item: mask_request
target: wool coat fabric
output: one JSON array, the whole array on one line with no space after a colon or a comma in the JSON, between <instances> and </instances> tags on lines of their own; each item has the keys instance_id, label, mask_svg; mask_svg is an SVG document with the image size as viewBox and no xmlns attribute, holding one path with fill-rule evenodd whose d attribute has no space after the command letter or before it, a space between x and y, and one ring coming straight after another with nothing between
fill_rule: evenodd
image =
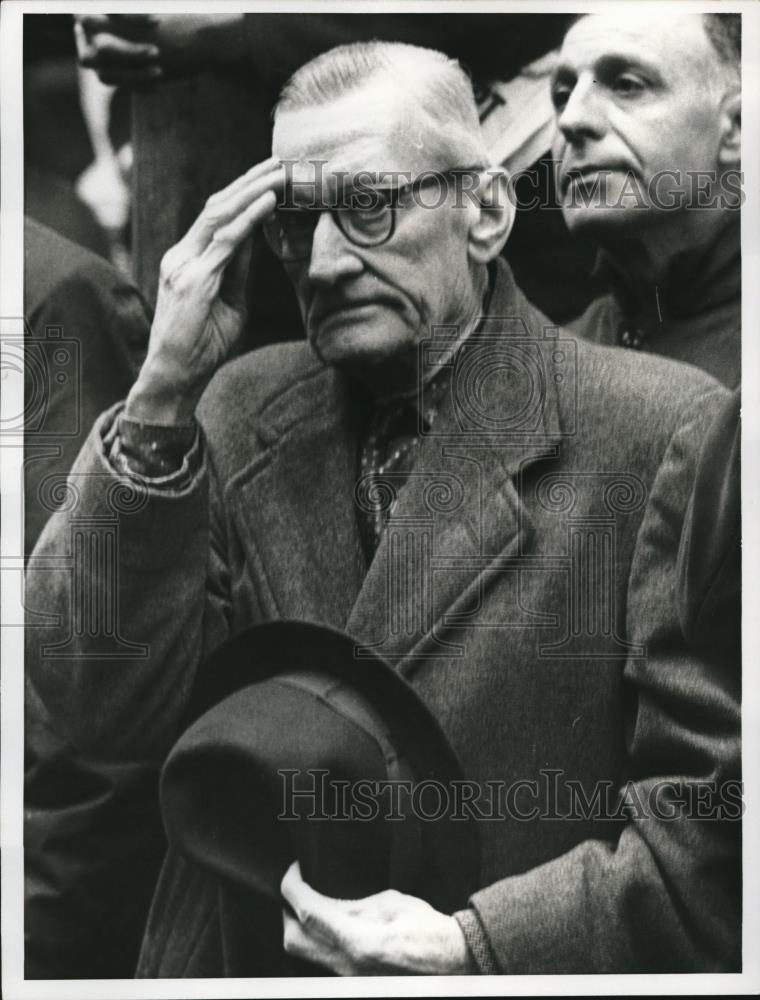
<instances>
[{"instance_id":1,"label":"wool coat fabric","mask_svg":"<svg viewBox=\"0 0 760 1000\"><path fill-rule=\"evenodd\" d=\"M678 625L676 557L700 442L727 393L707 374L660 358L586 343L556 329L517 292L506 265L498 263L486 318L455 364L447 398L397 499L375 557L367 568L356 519L364 483L357 482L358 448L370 414L364 395L336 372L322 367L305 343L265 347L223 367L200 404L202 463L190 485L175 493L116 479L102 443L117 411L106 411L85 445L69 478L73 502L48 523L30 565L28 605L59 620L28 630L28 664L35 691L76 746L108 760L159 768L180 730L199 664L225 637L257 621L296 617L345 629L361 648L372 647L401 672L439 720L476 794L482 849L481 889L470 898L503 973L680 972L735 970L740 966L739 823L689 816L677 807L684 782L730 782L739 779L739 666L688 650ZM218 913L214 887L187 862L167 858L140 967L140 975L224 975L233 946L223 935L231 915ZM80 564L96 551L101 552L99 593L109 612L98 625ZM111 522L113 543L84 546L86 532ZM183 954L166 923L155 932L156 920L169 909L183 932ZM248 935L245 974L256 974L255 927Z\"/></svg>"}]
</instances>

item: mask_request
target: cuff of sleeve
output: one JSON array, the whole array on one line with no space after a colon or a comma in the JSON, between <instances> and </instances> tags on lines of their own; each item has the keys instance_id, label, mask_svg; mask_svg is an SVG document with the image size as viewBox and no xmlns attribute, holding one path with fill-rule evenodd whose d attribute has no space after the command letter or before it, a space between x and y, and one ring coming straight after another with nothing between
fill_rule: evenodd
<instances>
[{"instance_id":1,"label":"cuff of sleeve","mask_svg":"<svg viewBox=\"0 0 760 1000\"><path fill-rule=\"evenodd\" d=\"M117 414L109 430L104 436L104 445L109 462L117 473L139 479L148 486L163 490L180 491L188 486L200 468L201 462L200 434L196 422L182 427L148 424L127 418L121 409Z\"/></svg>"},{"instance_id":2,"label":"cuff of sleeve","mask_svg":"<svg viewBox=\"0 0 760 1000\"><path fill-rule=\"evenodd\" d=\"M495 975L500 973L484 930L479 917L474 909L469 908L453 913L462 931L472 959L477 968L477 973L485 975Z\"/></svg>"}]
</instances>

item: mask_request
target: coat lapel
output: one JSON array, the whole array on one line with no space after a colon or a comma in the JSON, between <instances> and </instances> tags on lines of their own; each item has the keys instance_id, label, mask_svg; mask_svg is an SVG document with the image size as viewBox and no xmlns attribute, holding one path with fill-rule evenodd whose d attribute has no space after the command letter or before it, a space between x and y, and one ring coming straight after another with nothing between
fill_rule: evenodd
<instances>
[{"instance_id":1,"label":"coat lapel","mask_svg":"<svg viewBox=\"0 0 760 1000\"><path fill-rule=\"evenodd\" d=\"M557 352L545 319L516 291L507 266L498 264L488 312L452 363L447 393L431 432L423 437L413 472L402 485L388 483L397 496L375 557L367 570L358 527L356 503L362 488L357 480L358 448L369 417L367 397L332 372L319 368L283 393L260 415L257 431L266 449L232 480L228 494L249 560L260 611L265 617L303 618L345 629L360 644L401 665L419 655L460 655L448 626L466 623L494 572L513 582L504 586L504 621L520 619L516 573L504 572L505 561L527 551L532 525L515 486L519 473L539 458L557 453L560 431L558 396L552 365Z\"/></svg>"},{"instance_id":2,"label":"coat lapel","mask_svg":"<svg viewBox=\"0 0 760 1000\"><path fill-rule=\"evenodd\" d=\"M551 331L547 335L543 317L517 293L509 274L499 266L489 312L461 349L451 369L448 392L430 434L423 439L413 472L399 490L379 546L348 620L347 629L360 643L404 668L421 656L459 656L461 650L452 639L451 626L464 625L479 606L482 591L496 571L502 576L504 593L503 622L524 617L518 602L517 574L504 572L505 562L526 551L533 526L516 490L517 474L539 458L557 454L560 430L557 384L554 377L557 353Z\"/></svg>"},{"instance_id":3,"label":"coat lapel","mask_svg":"<svg viewBox=\"0 0 760 1000\"><path fill-rule=\"evenodd\" d=\"M344 629L366 570L353 504L358 438L365 421L361 399L331 372L318 368L312 376L293 385L260 415L258 432L267 450L233 480L229 493L235 508L235 522L245 537L244 551L254 554L255 588L265 616L313 620Z\"/></svg>"}]
</instances>

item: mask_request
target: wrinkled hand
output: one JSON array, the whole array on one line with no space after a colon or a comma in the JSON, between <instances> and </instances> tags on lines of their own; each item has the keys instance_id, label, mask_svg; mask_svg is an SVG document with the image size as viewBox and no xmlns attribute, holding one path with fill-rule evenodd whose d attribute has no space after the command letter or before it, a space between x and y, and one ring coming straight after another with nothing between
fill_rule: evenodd
<instances>
[{"instance_id":1,"label":"wrinkled hand","mask_svg":"<svg viewBox=\"0 0 760 1000\"><path fill-rule=\"evenodd\" d=\"M260 163L223 190L211 196L187 235L165 253L161 264L157 302L147 357L127 402L127 413L146 422L183 423L190 418L201 395L218 368L233 355L239 345L246 313L245 290L253 230L275 209L278 191L284 183L284 169L273 157Z\"/></svg>"},{"instance_id":2,"label":"wrinkled hand","mask_svg":"<svg viewBox=\"0 0 760 1000\"><path fill-rule=\"evenodd\" d=\"M93 14L76 16L74 27L79 62L83 66L95 69L103 83L122 85L144 84L197 71L206 67L224 64L241 57L244 33L241 28L243 14L177 14Z\"/></svg>"},{"instance_id":3,"label":"wrinkled hand","mask_svg":"<svg viewBox=\"0 0 760 1000\"><path fill-rule=\"evenodd\" d=\"M291 955L320 964L341 975L376 975L409 974L452 975L474 972L463 935L455 918L441 913L422 900L393 890L388 890L361 900L341 900L327 897L315 891L302 880L299 863L294 861L282 880L281 892L289 907L284 910L284 949Z\"/></svg>"}]
</instances>

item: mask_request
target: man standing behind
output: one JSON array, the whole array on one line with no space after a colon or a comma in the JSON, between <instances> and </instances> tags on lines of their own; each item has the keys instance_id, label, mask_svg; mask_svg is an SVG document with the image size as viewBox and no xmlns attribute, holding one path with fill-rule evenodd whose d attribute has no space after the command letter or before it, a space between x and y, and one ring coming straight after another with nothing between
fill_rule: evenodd
<instances>
[{"instance_id":1,"label":"man standing behind","mask_svg":"<svg viewBox=\"0 0 760 1000\"><path fill-rule=\"evenodd\" d=\"M657 353L701 367L732 388L740 382L741 328L740 184L741 124L741 15L679 12L653 23L650 10L611 14L581 16L566 34L551 87L559 128L553 155L558 162L558 187L564 218L571 232L587 236L599 244L598 270L609 285L609 294L593 303L574 327L589 340Z\"/></svg>"}]
</instances>

